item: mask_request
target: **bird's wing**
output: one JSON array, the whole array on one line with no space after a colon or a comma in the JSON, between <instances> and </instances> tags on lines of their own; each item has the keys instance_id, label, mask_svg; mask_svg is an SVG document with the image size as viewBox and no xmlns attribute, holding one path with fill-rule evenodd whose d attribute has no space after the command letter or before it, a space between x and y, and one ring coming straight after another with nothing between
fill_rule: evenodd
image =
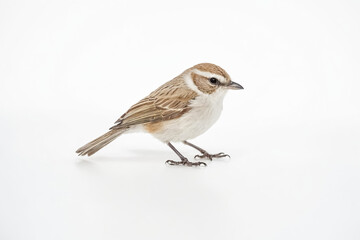
<instances>
[{"instance_id":1,"label":"bird's wing","mask_svg":"<svg viewBox=\"0 0 360 240\"><path fill-rule=\"evenodd\" d=\"M175 79L163 85L148 96L134 105L116 121L114 126L109 129L120 129L135 125L147 123L154 123L173 119L178 117L190 110L189 104L191 100L197 96L197 93L188 88L182 81L177 81Z\"/></svg>"}]
</instances>

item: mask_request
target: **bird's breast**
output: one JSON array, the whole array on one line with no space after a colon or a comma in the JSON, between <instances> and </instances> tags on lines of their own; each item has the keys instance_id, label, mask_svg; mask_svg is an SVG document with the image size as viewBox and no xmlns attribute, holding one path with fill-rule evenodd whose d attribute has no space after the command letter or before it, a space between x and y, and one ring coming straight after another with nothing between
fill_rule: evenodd
<instances>
[{"instance_id":1,"label":"bird's breast","mask_svg":"<svg viewBox=\"0 0 360 240\"><path fill-rule=\"evenodd\" d=\"M212 96L206 95L200 96L195 99L191 102L189 106L192 109L187 112L178 118L162 122L156 123L150 123L145 126L146 131L150 133L154 136L160 140L164 142L178 141L182 141L194 138L202 134L210 128L218 119L221 114L222 108L223 99L224 95L222 94L219 96Z\"/></svg>"}]
</instances>

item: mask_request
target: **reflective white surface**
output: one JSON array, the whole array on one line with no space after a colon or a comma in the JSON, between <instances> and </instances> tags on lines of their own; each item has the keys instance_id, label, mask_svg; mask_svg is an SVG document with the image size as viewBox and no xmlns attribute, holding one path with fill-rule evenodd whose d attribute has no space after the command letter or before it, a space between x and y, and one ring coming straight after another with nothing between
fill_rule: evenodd
<instances>
[{"instance_id":1,"label":"reflective white surface","mask_svg":"<svg viewBox=\"0 0 360 240\"><path fill-rule=\"evenodd\" d=\"M360 193L360 126L359 67L360 62L359 5L356 1L330 2L326 1L202 2L182 1L174 4L166 1L137 2L90 1L48 2L7 1L0 3L0 163L0 239L359 239ZM244 86L245 90L229 92L225 98L223 115L207 133L192 141L212 153L223 151L231 155L231 159L214 160L205 168L170 167L164 164L165 160L177 158L170 148L145 134L124 135L89 159L75 156L76 149L106 131L127 108L166 81L198 62L213 62L225 68L236 82ZM186 146L174 144L189 159L198 152Z\"/></svg>"}]
</instances>

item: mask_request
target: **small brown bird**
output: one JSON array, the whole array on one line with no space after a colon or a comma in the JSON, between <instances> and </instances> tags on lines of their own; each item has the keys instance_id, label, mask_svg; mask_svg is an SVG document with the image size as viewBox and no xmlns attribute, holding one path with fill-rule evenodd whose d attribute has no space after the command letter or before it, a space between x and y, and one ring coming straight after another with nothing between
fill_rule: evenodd
<instances>
[{"instance_id":1,"label":"small brown bird","mask_svg":"<svg viewBox=\"0 0 360 240\"><path fill-rule=\"evenodd\" d=\"M114 126L109 131L103 135L83 146L76 151L79 155L92 155L124 133L143 131L151 134L156 138L165 143L180 157L180 161L167 160L166 163L173 165L199 166L202 165L206 166L205 162L191 162L178 151L170 142L181 142L198 150L203 155L196 155L195 158L221 158L229 155L223 153L211 154L199 147L188 142L187 140L192 139L200 135L210 128L218 119L222 111L223 99L228 89L243 89L243 87L237 83L231 81L230 76L220 67L216 65L208 63L203 63L194 66L186 70L178 76L164 84L134 105L116 121Z\"/></svg>"}]
</instances>

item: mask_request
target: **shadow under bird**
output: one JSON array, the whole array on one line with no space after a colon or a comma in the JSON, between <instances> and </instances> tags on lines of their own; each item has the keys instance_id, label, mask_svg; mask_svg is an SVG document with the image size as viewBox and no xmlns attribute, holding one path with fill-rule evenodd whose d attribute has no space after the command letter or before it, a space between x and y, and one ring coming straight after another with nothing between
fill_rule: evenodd
<instances>
[{"instance_id":1,"label":"shadow under bird","mask_svg":"<svg viewBox=\"0 0 360 240\"><path fill-rule=\"evenodd\" d=\"M212 154L187 141L202 134L210 128L218 119L221 113L223 106L223 99L228 89L244 89L241 85L232 81L230 77L226 71L217 65L209 63L201 63L186 70L178 76L164 84L134 105L124 114L118 119L108 132L83 146L76 151L79 155L92 155L124 133L138 132L140 131L150 133L156 138L165 143L179 156L181 161L167 160L166 163L172 165L199 166L201 165L206 166L205 162L191 162L178 151L170 142L181 142L198 150L202 154L194 156L197 158L206 158L212 160L212 158L221 158L229 155L222 153Z\"/></svg>"}]
</instances>

